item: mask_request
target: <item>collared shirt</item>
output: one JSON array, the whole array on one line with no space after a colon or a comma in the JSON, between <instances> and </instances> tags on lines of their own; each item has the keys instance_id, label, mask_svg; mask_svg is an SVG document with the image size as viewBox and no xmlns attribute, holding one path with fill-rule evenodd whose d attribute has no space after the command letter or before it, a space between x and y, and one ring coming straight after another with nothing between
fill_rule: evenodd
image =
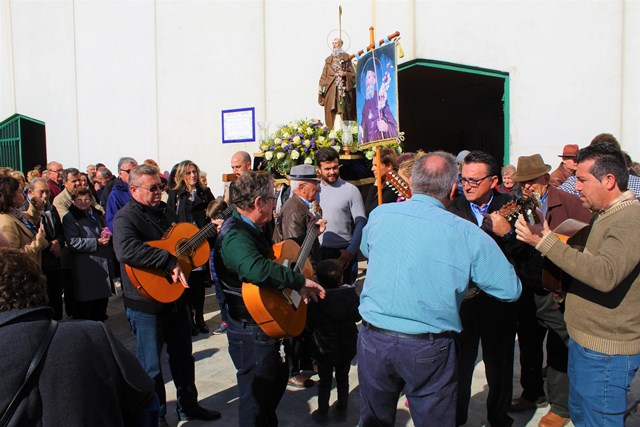
<instances>
[{"instance_id":1,"label":"collared shirt","mask_svg":"<svg viewBox=\"0 0 640 427\"><path fill-rule=\"evenodd\" d=\"M470 202L469 201L472 212L474 215L476 219L478 226L482 226L483 220L484 219L483 214L488 212L488 209L493 199L493 192L490 194L492 194L490 200L483 206L482 207L472 202Z\"/></svg>"},{"instance_id":2,"label":"collared shirt","mask_svg":"<svg viewBox=\"0 0 640 427\"><path fill-rule=\"evenodd\" d=\"M579 196L579 192L575 190L575 186L577 179L575 175L568 177L563 184L558 187L559 189L572 194ZM629 175L628 185L628 189L634 192L636 197L640 197L640 177L633 175Z\"/></svg>"},{"instance_id":3,"label":"collared shirt","mask_svg":"<svg viewBox=\"0 0 640 427\"><path fill-rule=\"evenodd\" d=\"M447 211L440 201L426 195L416 194L406 202L381 205L373 211L363 231L361 250L369 260L367 274L361 297L360 312L364 320L378 327L410 334L431 332L461 331L459 308L466 294L470 280L474 281L482 290L501 300L514 301L520 296L521 284L513 269L494 240L476 225Z\"/></svg>"}]
</instances>

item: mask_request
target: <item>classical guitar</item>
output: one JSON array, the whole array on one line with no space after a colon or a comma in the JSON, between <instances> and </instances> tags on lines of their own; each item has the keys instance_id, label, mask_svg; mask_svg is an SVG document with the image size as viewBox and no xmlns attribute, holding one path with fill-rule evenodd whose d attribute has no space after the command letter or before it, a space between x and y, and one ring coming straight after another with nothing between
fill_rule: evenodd
<instances>
[{"instance_id":1,"label":"classical guitar","mask_svg":"<svg viewBox=\"0 0 640 427\"><path fill-rule=\"evenodd\" d=\"M243 283L242 288L243 301L252 317L266 334L273 338L295 337L301 334L306 324L307 307L298 292L291 289L278 290L271 288L260 287L250 283ZM309 257L314 242L318 235L318 229L314 224L320 217L316 217L308 230L301 248L294 240L285 240L272 246L273 260L278 263L291 268L295 271L303 274L306 278L313 279L314 274Z\"/></svg>"},{"instance_id":2,"label":"classical guitar","mask_svg":"<svg viewBox=\"0 0 640 427\"><path fill-rule=\"evenodd\" d=\"M557 226L553 231L563 242L576 249L582 252L585 248L587 239L592 228L589 224L573 219L567 219ZM542 279L542 283L543 287L557 295L556 301L560 302L564 299L564 295L572 276L567 274L548 259L544 258L543 262Z\"/></svg>"},{"instance_id":3,"label":"classical guitar","mask_svg":"<svg viewBox=\"0 0 640 427\"><path fill-rule=\"evenodd\" d=\"M411 189L407 181L402 178L399 174L393 171L391 171L385 174L385 184L393 190L397 195L405 200L411 198L412 194Z\"/></svg>"},{"instance_id":4,"label":"classical guitar","mask_svg":"<svg viewBox=\"0 0 640 427\"><path fill-rule=\"evenodd\" d=\"M161 240L145 242L150 246L165 250L177 257L179 265L187 280L192 270L205 264L209 260L210 249L207 239L216 235L216 225L212 223L207 224L201 229L190 223L177 223L167 231ZM132 283L141 295L150 300L165 303L169 303L175 301L181 296L185 289L181 282L174 282L170 271L154 268L125 265L126 272ZM229 216L235 208L231 206L215 217L217 219L223 219Z\"/></svg>"}]
</instances>

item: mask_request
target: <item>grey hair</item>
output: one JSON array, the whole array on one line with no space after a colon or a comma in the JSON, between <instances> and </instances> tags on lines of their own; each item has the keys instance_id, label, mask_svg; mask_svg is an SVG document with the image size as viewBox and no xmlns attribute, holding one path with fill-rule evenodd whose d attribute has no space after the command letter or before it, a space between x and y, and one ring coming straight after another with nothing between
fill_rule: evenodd
<instances>
[{"instance_id":1,"label":"grey hair","mask_svg":"<svg viewBox=\"0 0 640 427\"><path fill-rule=\"evenodd\" d=\"M160 174L159 169L152 165L144 164L135 167L130 171L129 176L129 186L139 186L140 184L141 177L145 175L156 176Z\"/></svg>"},{"instance_id":2,"label":"grey hair","mask_svg":"<svg viewBox=\"0 0 640 427\"><path fill-rule=\"evenodd\" d=\"M260 197L266 201L269 197L273 197L274 187L274 181L271 175L267 173L258 173L254 171L247 171L239 176L235 182L234 195L234 199L230 201L241 209L248 210L253 210L255 198Z\"/></svg>"},{"instance_id":3,"label":"grey hair","mask_svg":"<svg viewBox=\"0 0 640 427\"><path fill-rule=\"evenodd\" d=\"M290 180L290 190L292 193L297 190L301 181L295 180Z\"/></svg>"},{"instance_id":4,"label":"grey hair","mask_svg":"<svg viewBox=\"0 0 640 427\"><path fill-rule=\"evenodd\" d=\"M503 175L506 173L511 172L512 174L516 172L516 170L515 166L514 166L510 164L503 166L501 169L501 174Z\"/></svg>"},{"instance_id":5,"label":"grey hair","mask_svg":"<svg viewBox=\"0 0 640 427\"><path fill-rule=\"evenodd\" d=\"M29 183L29 189L34 191L35 185L37 182L41 182L42 183L48 187L48 183L47 180L41 177L35 177L37 178L33 178Z\"/></svg>"},{"instance_id":6,"label":"grey hair","mask_svg":"<svg viewBox=\"0 0 640 427\"><path fill-rule=\"evenodd\" d=\"M135 163L137 166L137 162L134 158L130 157L123 157L119 159L117 167L118 171L120 171L123 165L129 163Z\"/></svg>"},{"instance_id":7,"label":"grey hair","mask_svg":"<svg viewBox=\"0 0 640 427\"><path fill-rule=\"evenodd\" d=\"M101 167L96 171L105 179L111 179L113 175L111 171L107 168L105 167Z\"/></svg>"},{"instance_id":8,"label":"grey hair","mask_svg":"<svg viewBox=\"0 0 640 427\"><path fill-rule=\"evenodd\" d=\"M412 173L412 193L424 194L435 198L439 200L445 199L451 193L452 187L458 179L458 170L456 160L452 154L442 151L435 151L427 154L416 161Z\"/></svg>"}]
</instances>

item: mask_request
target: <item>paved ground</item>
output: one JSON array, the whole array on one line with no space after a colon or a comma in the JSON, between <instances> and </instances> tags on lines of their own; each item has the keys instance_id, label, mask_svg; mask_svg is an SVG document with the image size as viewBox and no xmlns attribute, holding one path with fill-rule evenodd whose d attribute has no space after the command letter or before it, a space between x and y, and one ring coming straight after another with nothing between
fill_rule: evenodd
<instances>
[{"instance_id":1,"label":"paved ground","mask_svg":"<svg viewBox=\"0 0 640 427\"><path fill-rule=\"evenodd\" d=\"M167 397L169 404L167 419L170 425L191 426L196 427L205 425L238 426L237 388L235 378L235 370L227 351L227 339L225 335L201 335L194 337L193 352L196 363L196 379L200 401L204 407L217 410L222 413L222 419L214 422L194 421L178 423L175 411L175 389L172 385L165 352L163 371L165 375ZM311 412L317 408L316 399L316 386L306 390L288 389L277 409L281 427L293 427L302 426L311 427L315 425L310 416ZM479 360L474 376L468 426L475 427L485 425L486 414L485 405L487 390L483 363ZM110 302L108 324L127 347L134 351L135 343L124 314L122 298L114 295ZM352 427L358 425L358 392L357 369L355 362L350 374L349 418L347 422L335 423L336 426ZM209 288L207 292L205 307L206 312L205 319L211 330L219 324L219 313L213 289ZM529 426L537 426L539 420L549 409L544 408L512 415L515 420L514 427ZM409 412L402 397L398 404L396 426L413 426ZM514 396L519 396L521 391L519 383L519 367L516 361L514 381ZM634 400L640 398L640 381L636 377L631 394ZM640 426L640 415L636 414L628 419L626 426ZM334 403L336 396L334 387L330 401Z\"/></svg>"}]
</instances>

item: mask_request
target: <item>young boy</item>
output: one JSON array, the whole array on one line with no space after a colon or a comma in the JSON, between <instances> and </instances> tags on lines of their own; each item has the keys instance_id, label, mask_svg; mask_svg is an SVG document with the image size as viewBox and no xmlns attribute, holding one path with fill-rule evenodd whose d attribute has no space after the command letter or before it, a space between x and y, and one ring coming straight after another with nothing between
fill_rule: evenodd
<instances>
[{"instance_id":1,"label":"young boy","mask_svg":"<svg viewBox=\"0 0 640 427\"><path fill-rule=\"evenodd\" d=\"M326 299L309 304L308 323L313 332L314 348L314 357L317 363L319 379L318 386L318 409L312 413L312 419L322 425L327 425L329 420L328 414L330 393L334 369L337 386L338 401L335 407L337 420L344 421L347 417L349 386L349 374L351 361L356 356L357 328L355 323L360 320L358 309L359 298L353 287L343 284L342 267L336 259L328 259L318 263L316 269L317 280L326 290Z\"/></svg>"}]
</instances>

